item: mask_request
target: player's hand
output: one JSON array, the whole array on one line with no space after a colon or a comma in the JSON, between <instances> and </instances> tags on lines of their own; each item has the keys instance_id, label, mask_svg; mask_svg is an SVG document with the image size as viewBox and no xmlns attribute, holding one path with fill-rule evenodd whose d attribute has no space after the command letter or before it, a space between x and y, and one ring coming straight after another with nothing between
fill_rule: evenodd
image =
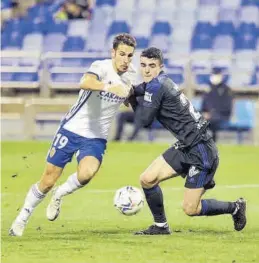
<instances>
[{"instance_id":1,"label":"player's hand","mask_svg":"<svg viewBox=\"0 0 259 263\"><path fill-rule=\"evenodd\" d=\"M105 90L118 96L118 97L125 98L129 96L131 90L131 86L126 85L122 85L119 84L115 85L107 85L105 86Z\"/></svg>"}]
</instances>

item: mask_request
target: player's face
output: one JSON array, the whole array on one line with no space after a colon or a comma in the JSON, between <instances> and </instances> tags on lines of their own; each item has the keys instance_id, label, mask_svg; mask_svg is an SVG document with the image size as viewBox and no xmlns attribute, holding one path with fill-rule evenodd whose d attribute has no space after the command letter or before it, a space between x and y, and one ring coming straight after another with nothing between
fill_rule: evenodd
<instances>
[{"instance_id":1,"label":"player's face","mask_svg":"<svg viewBox=\"0 0 259 263\"><path fill-rule=\"evenodd\" d=\"M124 44L119 44L116 50L114 48L112 51L112 56L113 62L115 69L118 73L123 73L127 71L132 60L134 52L134 47L129 46Z\"/></svg>"},{"instance_id":2,"label":"player's face","mask_svg":"<svg viewBox=\"0 0 259 263\"><path fill-rule=\"evenodd\" d=\"M140 68L141 74L143 78L146 83L150 82L152 79L157 77L161 71L163 66L158 59L154 59L145 57L140 57Z\"/></svg>"}]
</instances>

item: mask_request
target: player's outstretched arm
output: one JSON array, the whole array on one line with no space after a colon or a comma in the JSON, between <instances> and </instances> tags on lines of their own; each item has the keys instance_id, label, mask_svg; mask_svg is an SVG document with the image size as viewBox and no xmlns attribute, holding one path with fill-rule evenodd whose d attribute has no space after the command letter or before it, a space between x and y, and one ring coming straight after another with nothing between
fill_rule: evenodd
<instances>
[{"instance_id":1,"label":"player's outstretched arm","mask_svg":"<svg viewBox=\"0 0 259 263\"><path fill-rule=\"evenodd\" d=\"M114 94L120 97L124 98L128 96L130 91L131 87L120 85L116 85L106 84L98 80L97 78L98 77L93 74L86 73L82 78L80 81L80 88L94 91L106 91Z\"/></svg>"}]
</instances>

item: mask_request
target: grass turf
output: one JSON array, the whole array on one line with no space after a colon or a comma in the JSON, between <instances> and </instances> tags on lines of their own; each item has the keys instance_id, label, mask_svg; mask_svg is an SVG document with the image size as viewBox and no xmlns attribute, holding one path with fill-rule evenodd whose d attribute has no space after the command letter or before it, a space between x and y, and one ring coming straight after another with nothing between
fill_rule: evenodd
<instances>
[{"instance_id":1,"label":"grass turf","mask_svg":"<svg viewBox=\"0 0 259 263\"><path fill-rule=\"evenodd\" d=\"M120 144L110 143L102 166L97 176L88 186L69 196L65 197L60 216L55 222L50 222L46 219L45 210L49 200L49 195L36 209L25 231L24 236L20 238L8 236L8 229L22 204L30 185L38 181L44 167L44 161L49 145L45 142L2 142L2 201L2 253L1 258L3 263L54 263L58 262L67 263L133 263L137 262L146 263L160 263L164 262L179 263L195 262L204 263L216 262L225 263L232 263L259 262L259 188L258 184L259 156L259 148L247 146L220 146L220 166L216 175L217 187L206 194L206 197L215 198L222 200L234 200L242 195L248 200L248 224L244 231L236 233L233 229L233 223L230 216L204 217L188 217L182 212L181 207L184 181L180 178L172 179L161 184L164 193L165 205L170 226L174 233L170 236L134 236L132 232L147 227L153 222L146 204L138 215L130 217L122 216L113 207L113 196L116 189L125 185L133 185L139 187L138 181L139 175L153 159L165 150L169 145L131 143ZM58 183L65 181L68 175L75 171L77 163L73 162L67 166L63 175ZM240 185L236 188L230 188L226 185Z\"/></svg>"}]
</instances>

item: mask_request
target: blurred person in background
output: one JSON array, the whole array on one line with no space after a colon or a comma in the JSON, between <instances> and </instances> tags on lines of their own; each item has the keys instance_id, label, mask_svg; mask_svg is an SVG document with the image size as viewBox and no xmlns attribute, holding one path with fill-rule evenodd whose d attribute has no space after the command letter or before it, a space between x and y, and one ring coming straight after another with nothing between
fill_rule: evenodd
<instances>
[{"instance_id":1,"label":"blurred person in background","mask_svg":"<svg viewBox=\"0 0 259 263\"><path fill-rule=\"evenodd\" d=\"M120 141L122 138L123 132L126 124L132 124L133 126L133 130L131 134L127 139L129 141L135 140L141 128L142 127L139 127L138 123L135 122L135 115L138 112L134 113L134 112L130 110L125 110L127 111L120 112L117 117L117 122L116 133L114 139L114 141Z\"/></svg>"},{"instance_id":2,"label":"blurred person in background","mask_svg":"<svg viewBox=\"0 0 259 263\"><path fill-rule=\"evenodd\" d=\"M56 18L61 20L80 19L85 19L90 20L91 18L92 13L93 9L93 0L70 0L66 1L55 15Z\"/></svg>"},{"instance_id":3,"label":"blurred person in background","mask_svg":"<svg viewBox=\"0 0 259 263\"><path fill-rule=\"evenodd\" d=\"M223 71L219 68L213 68L212 73L210 77L210 91L204 95L203 99L202 104L201 110L205 119L210 122L210 129L212 132L213 138L216 143L217 140L217 133L219 129L228 123L231 116L233 103L233 97L230 87L225 84L224 79Z\"/></svg>"}]
</instances>

